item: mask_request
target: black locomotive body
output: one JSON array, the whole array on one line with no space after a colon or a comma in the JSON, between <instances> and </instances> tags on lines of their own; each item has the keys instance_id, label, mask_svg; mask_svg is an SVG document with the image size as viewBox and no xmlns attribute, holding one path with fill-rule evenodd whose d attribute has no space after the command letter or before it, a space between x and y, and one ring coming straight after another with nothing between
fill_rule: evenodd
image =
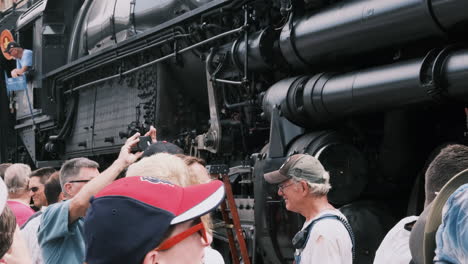
<instances>
[{"instance_id":1,"label":"black locomotive body","mask_svg":"<svg viewBox=\"0 0 468 264\"><path fill-rule=\"evenodd\" d=\"M289 154L308 153L317 157L330 172L332 188L329 199L347 215L356 234L358 263L371 263L376 249L385 232L403 215L420 213L424 191L422 179L427 159L435 148L449 142L465 143L468 123L468 48L467 44L468 2L464 0L160 0L38 0L4 11L0 24L13 32L16 40L34 53L34 66L29 76L28 97L25 90L7 95L3 80L1 92L1 161L33 163L36 167L59 165L65 159L81 156L89 157L105 164L113 160L127 137L156 125L159 138L175 142L188 153L206 158L210 164L229 164L234 193L253 263L291 263L293 250L290 239L304 221L298 215L286 212L273 187L263 182L263 174L278 168ZM215 245L229 256L223 232L217 232ZM14 64L1 58L2 67L7 76Z\"/></svg>"}]
</instances>

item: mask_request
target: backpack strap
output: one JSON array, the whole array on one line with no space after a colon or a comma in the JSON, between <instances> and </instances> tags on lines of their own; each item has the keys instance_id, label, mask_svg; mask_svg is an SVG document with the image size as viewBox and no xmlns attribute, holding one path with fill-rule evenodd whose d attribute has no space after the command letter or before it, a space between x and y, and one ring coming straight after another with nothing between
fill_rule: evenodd
<instances>
[{"instance_id":1,"label":"backpack strap","mask_svg":"<svg viewBox=\"0 0 468 264\"><path fill-rule=\"evenodd\" d=\"M305 229L307 232L306 243L304 243L304 248L310 236L311 230L316 223L321 220L326 219L334 219L340 221L348 232L349 235L352 243L352 261L354 264L355 258L355 242L354 235L351 228L350 224L342 217L338 215L328 213L323 215L318 218L313 220ZM296 264L300 264L300 253L297 259L296 257Z\"/></svg>"}]
</instances>

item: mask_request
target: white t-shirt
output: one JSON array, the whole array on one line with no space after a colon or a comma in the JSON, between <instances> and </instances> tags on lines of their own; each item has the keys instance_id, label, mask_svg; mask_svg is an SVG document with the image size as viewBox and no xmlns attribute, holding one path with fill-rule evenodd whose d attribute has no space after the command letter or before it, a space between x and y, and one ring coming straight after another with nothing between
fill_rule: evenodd
<instances>
[{"instance_id":1,"label":"white t-shirt","mask_svg":"<svg viewBox=\"0 0 468 264\"><path fill-rule=\"evenodd\" d=\"M21 233L28 247L31 258L33 264L42 264L43 260L40 246L38 245L37 231L41 221L43 212L48 206L42 206L41 211L34 214L21 228Z\"/></svg>"},{"instance_id":2,"label":"white t-shirt","mask_svg":"<svg viewBox=\"0 0 468 264\"><path fill-rule=\"evenodd\" d=\"M373 264L409 264L412 258L409 246L409 241L411 232L404 228L406 224L416 221L419 218L416 216L410 216L404 218L397 223L387 234L380 245L376 253Z\"/></svg>"},{"instance_id":3,"label":"white t-shirt","mask_svg":"<svg viewBox=\"0 0 468 264\"><path fill-rule=\"evenodd\" d=\"M315 223L311 230L309 238L305 247L302 251L300 264L352 264L352 242L348 232L342 223L342 222L336 219L325 218ZM336 210L325 210L319 214L313 219L304 223L302 230L306 228L313 220L325 214L334 214L346 219L346 218L340 211L335 209ZM296 254L299 254L299 250L296 250Z\"/></svg>"},{"instance_id":4,"label":"white t-shirt","mask_svg":"<svg viewBox=\"0 0 468 264\"><path fill-rule=\"evenodd\" d=\"M207 247L206 247L204 251L205 255L204 262L206 264L223 264L225 263L223 258L221 254L220 253L209 246Z\"/></svg>"}]
</instances>

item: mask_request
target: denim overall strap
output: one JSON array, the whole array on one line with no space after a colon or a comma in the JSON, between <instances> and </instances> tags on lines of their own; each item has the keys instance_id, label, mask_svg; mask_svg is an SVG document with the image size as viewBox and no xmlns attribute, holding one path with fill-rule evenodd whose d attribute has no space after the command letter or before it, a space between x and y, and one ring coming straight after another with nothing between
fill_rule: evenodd
<instances>
[{"instance_id":1,"label":"denim overall strap","mask_svg":"<svg viewBox=\"0 0 468 264\"><path fill-rule=\"evenodd\" d=\"M352 261L354 264L355 258L355 242L354 235L352 231L351 227L347 221L343 218L337 215L333 214L325 214L320 217L312 221L306 228L308 231L306 242L308 240L311 232L310 232L315 223L323 219L335 219L341 222L344 226L348 232L349 235L352 243ZM302 252L297 255L294 256L295 260L295 264L300 264ZM308 243L305 243L304 245L304 246Z\"/></svg>"}]
</instances>

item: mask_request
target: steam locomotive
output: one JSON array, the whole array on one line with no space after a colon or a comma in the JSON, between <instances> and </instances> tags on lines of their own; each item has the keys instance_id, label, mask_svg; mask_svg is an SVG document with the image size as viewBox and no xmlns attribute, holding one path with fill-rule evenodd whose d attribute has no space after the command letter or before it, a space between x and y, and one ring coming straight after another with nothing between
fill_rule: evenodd
<instances>
[{"instance_id":1,"label":"steam locomotive","mask_svg":"<svg viewBox=\"0 0 468 264\"><path fill-rule=\"evenodd\" d=\"M438 146L451 142L466 144L468 117L468 48L467 44L468 2L463 0L243 0L30 0L20 7L15 6L3 12L0 21L1 28L12 30L17 42L34 52L34 65L28 76L28 90L8 93L2 79L0 119L0 161L30 163L37 167L58 166L68 158L86 156L105 165L113 160L127 137L137 132L145 133L151 124L157 127L158 137L176 143L189 154L205 158L211 164L227 164L252 263L292 263L293 250L290 239L303 223L300 216L286 211L274 188L263 181L263 174L278 168L290 154L308 153L318 158L330 173L332 189L328 199L348 217L355 233L357 263L372 263L374 253L387 230L402 216L420 213L424 196L423 176L428 157ZM224 232L215 232L215 246L229 257ZM14 64L2 57L0 62L7 78Z\"/></svg>"}]
</instances>

